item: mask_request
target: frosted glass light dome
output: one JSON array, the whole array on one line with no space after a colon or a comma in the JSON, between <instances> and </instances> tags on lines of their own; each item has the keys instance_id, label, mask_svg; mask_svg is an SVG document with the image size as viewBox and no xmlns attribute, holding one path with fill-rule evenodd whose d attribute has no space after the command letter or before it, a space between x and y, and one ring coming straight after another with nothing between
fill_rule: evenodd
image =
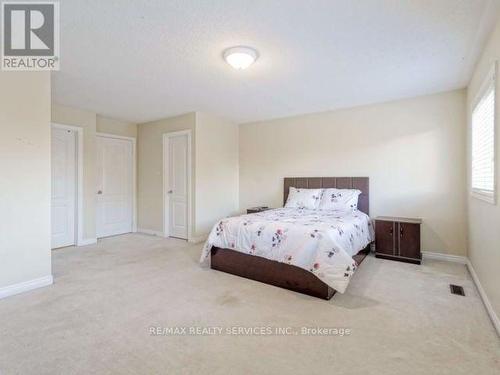
<instances>
[{"instance_id":1,"label":"frosted glass light dome","mask_svg":"<svg viewBox=\"0 0 500 375\"><path fill-rule=\"evenodd\" d=\"M251 64L255 62L258 56L257 51L250 47L239 46L235 47L232 47L225 50L223 56L226 62L234 68L234 69L241 70L248 68Z\"/></svg>"}]
</instances>

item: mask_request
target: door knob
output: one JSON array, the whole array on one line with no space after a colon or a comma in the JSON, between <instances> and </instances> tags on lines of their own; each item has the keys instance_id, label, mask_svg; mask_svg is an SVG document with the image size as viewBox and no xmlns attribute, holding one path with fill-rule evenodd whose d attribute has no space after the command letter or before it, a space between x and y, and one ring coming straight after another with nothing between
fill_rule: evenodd
<instances>
[{"instance_id":1,"label":"door knob","mask_svg":"<svg viewBox=\"0 0 500 375\"><path fill-rule=\"evenodd\" d=\"M102 190L100 190L96 193L99 195L101 195L103 193Z\"/></svg>"},{"instance_id":2,"label":"door knob","mask_svg":"<svg viewBox=\"0 0 500 375\"><path fill-rule=\"evenodd\" d=\"M168 193L168 194L172 194L173 192L173 190L169 190Z\"/></svg>"}]
</instances>

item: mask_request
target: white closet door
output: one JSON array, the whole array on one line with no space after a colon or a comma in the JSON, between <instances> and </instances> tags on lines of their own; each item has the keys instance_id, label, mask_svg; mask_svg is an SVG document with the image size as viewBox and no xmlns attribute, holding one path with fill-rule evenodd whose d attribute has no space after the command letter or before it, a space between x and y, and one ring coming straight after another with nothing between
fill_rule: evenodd
<instances>
[{"instance_id":1,"label":"white closet door","mask_svg":"<svg viewBox=\"0 0 500 375\"><path fill-rule=\"evenodd\" d=\"M97 157L98 173L96 225L96 233L98 238L132 232L133 212L133 161L132 157L133 151L132 141L99 136L97 138Z\"/></svg>"},{"instance_id":2,"label":"white closet door","mask_svg":"<svg viewBox=\"0 0 500 375\"><path fill-rule=\"evenodd\" d=\"M75 245L75 229L76 185L76 135L74 131L63 129L53 127L51 141L51 159L52 181L52 198L51 217L52 239L51 244L53 248Z\"/></svg>"},{"instance_id":3,"label":"white closet door","mask_svg":"<svg viewBox=\"0 0 500 375\"><path fill-rule=\"evenodd\" d=\"M188 233L188 142L188 134L168 137L168 164L169 168L168 179L168 184L169 190L167 191L169 202L169 235L178 238L187 239Z\"/></svg>"}]
</instances>

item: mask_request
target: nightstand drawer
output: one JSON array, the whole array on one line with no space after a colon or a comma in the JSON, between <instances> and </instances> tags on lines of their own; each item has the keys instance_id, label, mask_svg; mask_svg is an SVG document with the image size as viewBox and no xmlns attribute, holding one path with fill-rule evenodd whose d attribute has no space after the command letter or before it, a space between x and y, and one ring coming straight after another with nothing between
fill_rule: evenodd
<instances>
[{"instance_id":1,"label":"nightstand drawer","mask_svg":"<svg viewBox=\"0 0 500 375\"><path fill-rule=\"evenodd\" d=\"M421 259L420 242L420 224L398 223L399 247L398 245L399 250L398 255L408 258Z\"/></svg>"},{"instance_id":2,"label":"nightstand drawer","mask_svg":"<svg viewBox=\"0 0 500 375\"><path fill-rule=\"evenodd\" d=\"M396 223L387 221L377 221L375 229L376 247L377 252L390 255L394 255L396 247L395 240L395 235L394 235Z\"/></svg>"}]
</instances>

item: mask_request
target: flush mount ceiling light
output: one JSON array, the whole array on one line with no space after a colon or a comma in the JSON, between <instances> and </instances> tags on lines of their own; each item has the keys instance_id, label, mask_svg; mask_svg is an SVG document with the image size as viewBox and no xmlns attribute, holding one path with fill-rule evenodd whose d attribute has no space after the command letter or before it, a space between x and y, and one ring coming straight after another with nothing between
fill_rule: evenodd
<instances>
[{"instance_id":1,"label":"flush mount ceiling light","mask_svg":"<svg viewBox=\"0 0 500 375\"><path fill-rule=\"evenodd\" d=\"M241 46L237 46L226 49L223 54L225 61L235 69L242 70L248 68L258 58L258 54L256 50L250 47Z\"/></svg>"}]
</instances>

